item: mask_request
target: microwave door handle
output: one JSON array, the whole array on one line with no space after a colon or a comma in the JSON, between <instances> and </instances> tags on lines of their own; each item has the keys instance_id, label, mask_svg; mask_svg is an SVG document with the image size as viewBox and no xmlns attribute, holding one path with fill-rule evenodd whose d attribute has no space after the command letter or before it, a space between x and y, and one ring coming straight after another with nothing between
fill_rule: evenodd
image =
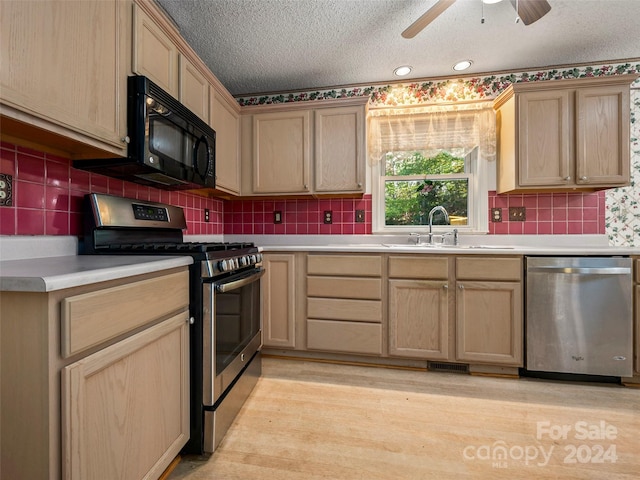
<instances>
[{"instance_id":1,"label":"microwave door handle","mask_svg":"<svg viewBox=\"0 0 640 480\"><path fill-rule=\"evenodd\" d=\"M221 293L225 293L240 288L260 279L265 273L265 269L261 269L260 271L234 281L223 283L214 283L216 292Z\"/></svg>"},{"instance_id":2,"label":"microwave door handle","mask_svg":"<svg viewBox=\"0 0 640 480\"><path fill-rule=\"evenodd\" d=\"M206 178L208 171L210 167L210 147L207 139L205 135L201 135L196 142L193 149L193 166L195 173L199 175L202 179ZM200 173L198 162L198 153L201 142L205 147L206 157L207 161L204 173Z\"/></svg>"}]
</instances>

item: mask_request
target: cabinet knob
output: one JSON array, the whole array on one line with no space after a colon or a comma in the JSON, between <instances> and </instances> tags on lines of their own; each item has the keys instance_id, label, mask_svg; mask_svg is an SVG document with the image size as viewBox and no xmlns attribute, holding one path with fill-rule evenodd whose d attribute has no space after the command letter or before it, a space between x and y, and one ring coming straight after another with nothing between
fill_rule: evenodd
<instances>
[{"instance_id":1,"label":"cabinet knob","mask_svg":"<svg viewBox=\"0 0 640 480\"><path fill-rule=\"evenodd\" d=\"M194 317L189 317L187 321L190 325L192 325L196 322L195 321Z\"/></svg>"},{"instance_id":2,"label":"cabinet knob","mask_svg":"<svg viewBox=\"0 0 640 480\"><path fill-rule=\"evenodd\" d=\"M443 289L448 290L448 286L449 285L445 284L443 285Z\"/></svg>"},{"instance_id":3,"label":"cabinet knob","mask_svg":"<svg viewBox=\"0 0 640 480\"><path fill-rule=\"evenodd\" d=\"M571 179L571 177L569 176L567 176L565 177L564 178L565 181L570 181Z\"/></svg>"},{"instance_id":4,"label":"cabinet knob","mask_svg":"<svg viewBox=\"0 0 640 480\"><path fill-rule=\"evenodd\" d=\"M587 179L587 177L585 176L581 176L580 179L582 181L586 181Z\"/></svg>"},{"instance_id":5,"label":"cabinet knob","mask_svg":"<svg viewBox=\"0 0 640 480\"><path fill-rule=\"evenodd\" d=\"M362 183L358 182L357 185L357 187L361 189L362 187Z\"/></svg>"},{"instance_id":6,"label":"cabinet knob","mask_svg":"<svg viewBox=\"0 0 640 480\"><path fill-rule=\"evenodd\" d=\"M303 186L304 190L308 190L309 189L307 184L304 184Z\"/></svg>"},{"instance_id":7,"label":"cabinet knob","mask_svg":"<svg viewBox=\"0 0 640 480\"><path fill-rule=\"evenodd\" d=\"M130 142L130 137L128 136L124 136L126 137L121 138L121 141L124 143L129 144Z\"/></svg>"},{"instance_id":8,"label":"cabinet knob","mask_svg":"<svg viewBox=\"0 0 640 480\"><path fill-rule=\"evenodd\" d=\"M457 287L461 290L465 289L463 288L465 287L461 284Z\"/></svg>"}]
</instances>

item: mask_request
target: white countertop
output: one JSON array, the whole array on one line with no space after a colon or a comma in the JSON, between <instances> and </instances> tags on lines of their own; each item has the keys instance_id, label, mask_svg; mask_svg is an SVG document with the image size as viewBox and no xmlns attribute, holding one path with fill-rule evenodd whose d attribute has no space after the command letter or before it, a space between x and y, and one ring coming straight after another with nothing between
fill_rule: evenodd
<instances>
[{"instance_id":1,"label":"white countertop","mask_svg":"<svg viewBox=\"0 0 640 480\"><path fill-rule=\"evenodd\" d=\"M0 290L5 291L40 292L47 292L159 271L192 264L194 260L189 256L140 256L98 255L70 255L60 256L0 261Z\"/></svg>"}]
</instances>

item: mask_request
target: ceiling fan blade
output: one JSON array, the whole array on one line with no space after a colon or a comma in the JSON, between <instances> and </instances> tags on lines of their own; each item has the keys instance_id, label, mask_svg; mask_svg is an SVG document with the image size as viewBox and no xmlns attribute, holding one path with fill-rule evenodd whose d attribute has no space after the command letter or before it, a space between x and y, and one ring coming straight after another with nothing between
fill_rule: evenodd
<instances>
[{"instance_id":1,"label":"ceiling fan blade","mask_svg":"<svg viewBox=\"0 0 640 480\"><path fill-rule=\"evenodd\" d=\"M435 4L413 23L408 28L401 33L402 37L409 39L414 37L448 8L457 0L438 0Z\"/></svg>"},{"instance_id":2,"label":"ceiling fan blade","mask_svg":"<svg viewBox=\"0 0 640 480\"><path fill-rule=\"evenodd\" d=\"M550 4L545 0L510 0L516 10L519 17L525 25L530 25L541 18L551 10Z\"/></svg>"}]
</instances>

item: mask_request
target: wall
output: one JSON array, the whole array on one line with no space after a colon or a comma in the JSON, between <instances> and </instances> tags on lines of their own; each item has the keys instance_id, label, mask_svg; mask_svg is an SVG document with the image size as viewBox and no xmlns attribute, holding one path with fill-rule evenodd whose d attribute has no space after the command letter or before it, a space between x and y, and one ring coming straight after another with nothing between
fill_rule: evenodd
<instances>
[{"instance_id":1,"label":"wall","mask_svg":"<svg viewBox=\"0 0 640 480\"><path fill-rule=\"evenodd\" d=\"M0 173L13 175L12 206L0 206L0 235L80 235L82 231L82 199L86 193L101 193L166 203L179 206L184 208L188 227L185 234L223 234L222 216L223 210L223 201L206 198L183 192L171 192L135 184L72 168L69 160L45 153L3 142L0 146ZM205 207L210 210L210 223L204 223L202 213Z\"/></svg>"},{"instance_id":2,"label":"wall","mask_svg":"<svg viewBox=\"0 0 640 480\"><path fill-rule=\"evenodd\" d=\"M188 193L163 191L73 169L68 160L2 142L0 154L0 173L14 175L13 207L0 207L0 235L78 235L81 230L81 199L85 193L94 192L105 193L173 204L185 208L189 234L348 234L371 233L371 195L365 195L362 199L300 200L252 200L224 201L200 197ZM503 222L489 224L490 234L570 234L607 233L612 244L630 246L640 245L640 124L640 91L632 90L631 116L632 183L630 187L592 194L497 195L489 191L489 216L492 208L503 208ZM640 64L599 65L562 70L550 70L432 82L364 87L237 99L241 105L298 101L313 101L317 99L369 95L373 105L389 105L448 102L493 98L512 82L548 80L586 76L632 73L640 71ZM525 222L509 222L507 218L508 206L526 206L527 216ZM333 210L334 216L332 225L324 225L322 215L325 210ZM273 210L283 211L283 224L273 224ZM355 222L355 210L365 210L365 223ZM210 208L211 223L203 223L202 212L204 208Z\"/></svg>"}]
</instances>

